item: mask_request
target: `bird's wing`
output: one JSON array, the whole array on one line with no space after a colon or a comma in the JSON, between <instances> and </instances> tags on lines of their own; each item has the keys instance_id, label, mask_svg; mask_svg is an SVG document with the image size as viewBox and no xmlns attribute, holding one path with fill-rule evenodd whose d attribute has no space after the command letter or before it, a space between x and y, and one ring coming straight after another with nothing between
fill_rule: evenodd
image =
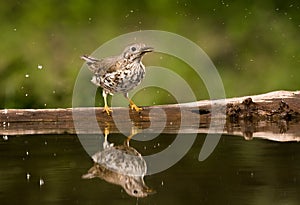
<instances>
[{"instance_id":1,"label":"bird's wing","mask_svg":"<svg viewBox=\"0 0 300 205\"><path fill-rule=\"evenodd\" d=\"M97 59L92 57L84 56L81 57L81 58L86 61L87 64L89 69L96 75L100 75L104 74L108 72L112 72L118 69L118 57L109 57L101 59Z\"/></svg>"}]
</instances>

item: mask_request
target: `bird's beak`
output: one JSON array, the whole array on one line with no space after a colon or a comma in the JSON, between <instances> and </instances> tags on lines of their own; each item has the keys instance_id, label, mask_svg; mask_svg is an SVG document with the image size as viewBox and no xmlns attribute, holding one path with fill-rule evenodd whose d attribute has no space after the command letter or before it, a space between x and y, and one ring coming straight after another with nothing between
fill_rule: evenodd
<instances>
[{"instance_id":1,"label":"bird's beak","mask_svg":"<svg viewBox=\"0 0 300 205\"><path fill-rule=\"evenodd\" d=\"M157 193L155 190L148 187L144 189L144 192L148 194L146 195L152 195Z\"/></svg>"},{"instance_id":2,"label":"bird's beak","mask_svg":"<svg viewBox=\"0 0 300 205\"><path fill-rule=\"evenodd\" d=\"M144 47L141 49L141 53L153 52L154 50L154 48L152 47Z\"/></svg>"}]
</instances>

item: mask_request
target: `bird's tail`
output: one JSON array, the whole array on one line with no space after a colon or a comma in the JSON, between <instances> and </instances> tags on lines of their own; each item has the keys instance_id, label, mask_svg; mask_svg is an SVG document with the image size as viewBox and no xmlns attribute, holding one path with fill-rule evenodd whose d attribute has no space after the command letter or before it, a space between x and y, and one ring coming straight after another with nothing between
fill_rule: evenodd
<instances>
[{"instance_id":1,"label":"bird's tail","mask_svg":"<svg viewBox=\"0 0 300 205\"><path fill-rule=\"evenodd\" d=\"M92 57L86 56L88 55L84 55L80 57L82 58L81 59L85 60L88 64L91 64L100 61L97 59Z\"/></svg>"},{"instance_id":2,"label":"bird's tail","mask_svg":"<svg viewBox=\"0 0 300 205\"><path fill-rule=\"evenodd\" d=\"M89 69L94 73L96 73L98 71L99 67L98 63L100 60L95 58L84 55L80 57L82 58L81 59L85 60L87 64Z\"/></svg>"}]
</instances>

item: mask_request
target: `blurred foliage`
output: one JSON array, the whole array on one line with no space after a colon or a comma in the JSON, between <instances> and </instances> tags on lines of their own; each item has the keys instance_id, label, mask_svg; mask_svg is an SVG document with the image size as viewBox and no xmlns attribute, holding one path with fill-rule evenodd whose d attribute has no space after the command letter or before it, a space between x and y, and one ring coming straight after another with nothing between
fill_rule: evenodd
<instances>
[{"instance_id":1,"label":"blurred foliage","mask_svg":"<svg viewBox=\"0 0 300 205\"><path fill-rule=\"evenodd\" d=\"M70 107L72 100L72 90L78 73L83 63L79 56L91 53L103 43L119 35L132 31L152 29L170 31L186 37L198 44L209 56L215 64L223 80L227 97L233 96L254 94L281 89L288 89L295 90L299 88L300 64L300 5L298 1L282 1L278 0L252 1L184 1L158 0L146 1L128 0L124 1L50 0L39 1L35 0L13 0L1 3L0 12L0 36L2 40L1 46L0 73L1 78L0 107L5 108L17 108ZM207 98L206 90L202 95L200 88L198 98L203 99ZM190 78L195 90L199 90L196 83Z\"/></svg>"}]
</instances>

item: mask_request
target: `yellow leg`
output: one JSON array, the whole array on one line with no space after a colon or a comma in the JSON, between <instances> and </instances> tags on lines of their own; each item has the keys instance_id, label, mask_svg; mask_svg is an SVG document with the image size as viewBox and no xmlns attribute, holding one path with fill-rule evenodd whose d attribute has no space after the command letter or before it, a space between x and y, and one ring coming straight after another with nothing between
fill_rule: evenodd
<instances>
[{"instance_id":1,"label":"yellow leg","mask_svg":"<svg viewBox=\"0 0 300 205\"><path fill-rule=\"evenodd\" d=\"M124 95L128 100L130 104L130 109L133 110L133 109L138 112L143 110L144 109L139 107L128 97L128 93L124 94Z\"/></svg>"},{"instance_id":2,"label":"yellow leg","mask_svg":"<svg viewBox=\"0 0 300 205\"><path fill-rule=\"evenodd\" d=\"M134 136L139 133L139 129L136 127L132 127L131 132L131 134L127 137L126 141L126 145L129 146L129 143L133 136Z\"/></svg>"},{"instance_id":3,"label":"yellow leg","mask_svg":"<svg viewBox=\"0 0 300 205\"><path fill-rule=\"evenodd\" d=\"M104 138L103 147L104 149L109 147L109 144L107 140L109 133L109 128L106 127L104 130Z\"/></svg>"},{"instance_id":4,"label":"yellow leg","mask_svg":"<svg viewBox=\"0 0 300 205\"><path fill-rule=\"evenodd\" d=\"M109 116L112 111L112 109L108 106L107 101L107 94L103 89L102 95L104 99L104 105L105 103L104 107L103 112L106 112Z\"/></svg>"},{"instance_id":5,"label":"yellow leg","mask_svg":"<svg viewBox=\"0 0 300 205\"><path fill-rule=\"evenodd\" d=\"M109 135L109 127L105 127L104 132L105 137L107 140L107 136Z\"/></svg>"},{"instance_id":6,"label":"yellow leg","mask_svg":"<svg viewBox=\"0 0 300 205\"><path fill-rule=\"evenodd\" d=\"M133 109L138 112L143 110L144 109L139 107L131 100L129 100L131 110L132 109L133 111Z\"/></svg>"}]
</instances>

